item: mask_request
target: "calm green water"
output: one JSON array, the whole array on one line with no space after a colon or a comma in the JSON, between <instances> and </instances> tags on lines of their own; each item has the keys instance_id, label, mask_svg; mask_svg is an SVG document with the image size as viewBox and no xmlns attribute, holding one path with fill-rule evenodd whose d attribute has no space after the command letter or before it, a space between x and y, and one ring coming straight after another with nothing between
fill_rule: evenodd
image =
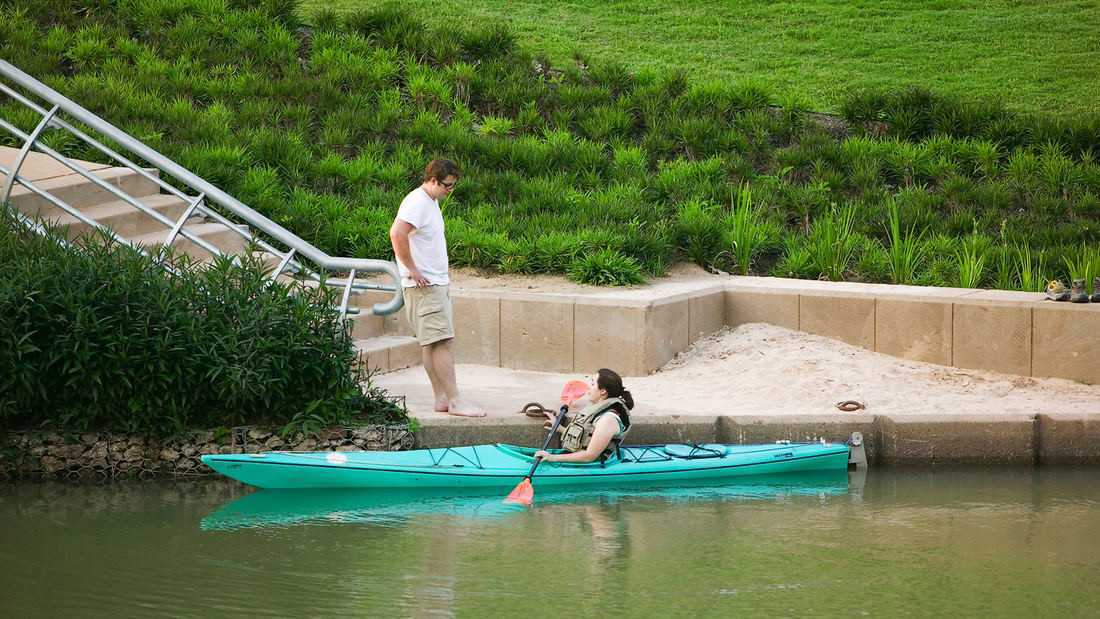
<instances>
[{"instance_id":1,"label":"calm green water","mask_svg":"<svg viewBox=\"0 0 1100 619\"><path fill-rule=\"evenodd\" d=\"M428 496L398 496L383 500L352 493L259 493L223 480L167 483L131 482L99 486L30 483L0 487L0 617L75 616L486 616L699 616L831 616L1094 617L1100 615L1100 470L1045 469L1038 471L871 471L865 478L838 476L760 480L754 484L661 491L642 489L581 495L538 493L532 510L507 508L494 496L441 501Z\"/></svg>"}]
</instances>

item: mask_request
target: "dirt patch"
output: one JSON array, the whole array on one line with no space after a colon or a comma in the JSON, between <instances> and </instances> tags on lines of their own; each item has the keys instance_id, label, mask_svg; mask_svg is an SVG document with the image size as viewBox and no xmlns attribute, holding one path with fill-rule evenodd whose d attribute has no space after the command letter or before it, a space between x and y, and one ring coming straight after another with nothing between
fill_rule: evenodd
<instances>
[{"instance_id":1,"label":"dirt patch","mask_svg":"<svg viewBox=\"0 0 1100 619\"><path fill-rule=\"evenodd\" d=\"M538 274L534 275L506 274L469 268L451 268L450 273L453 289L483 289L575 294L597 294L615 291L642 291L671 284L689 283L710 281L719 282L726 278L721 275L713 274L692 263L679 263L671 268L665 276L657 278L651 278L644 284L636 286L616 287L595 286L574 282L561 275Z\"/></svg>"}]
</instances>

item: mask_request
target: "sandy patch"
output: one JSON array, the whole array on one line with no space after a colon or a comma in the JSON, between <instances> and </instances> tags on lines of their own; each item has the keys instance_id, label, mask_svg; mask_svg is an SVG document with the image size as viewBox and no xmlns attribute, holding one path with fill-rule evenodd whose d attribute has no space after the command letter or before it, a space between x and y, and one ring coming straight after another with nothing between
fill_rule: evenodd
<instances>
[{"instance_id":1,"label":"sandy patch","mask_svg":"<svg viewBox=\"0 0 1100 619\"><path fill-rule=\"evenodd\" d=\"M953 413L982 414L1100 411L1100 388L1062 379L1041 379L909 361L855 347L836 340L764 324L751 324L721 331L701 339L651 376L632 378L626 382L639 401L654 402L660 406L700 412L767 415L821 413L845 414L834 406L841 400L863 401L869 414L920 414Z\"/></svg>"}]
</instances>

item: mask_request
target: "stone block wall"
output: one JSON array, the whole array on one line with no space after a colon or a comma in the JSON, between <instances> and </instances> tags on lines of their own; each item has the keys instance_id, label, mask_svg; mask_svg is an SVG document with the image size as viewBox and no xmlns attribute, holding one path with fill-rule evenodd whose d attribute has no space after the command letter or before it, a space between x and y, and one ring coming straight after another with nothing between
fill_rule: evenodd
<instances>
[{"instance_id":1,"label":"stone block wall","mask_svg":"<svg viewBox=\"0 0 1100 619\"><path fill-rule=\"evenodd\" d=\"M399 450L412 448L414 438L407 425L370 425L354 428L335 428L311 434L298 434L285 439L271 428L238 427L223 431L199 431L164 440L107 433L87 433L72 435L37 432L10 432L0 443L0 479L46 479L101 480L132 477L150 479L159 477L200 476L214 474L201 461L201 456L208 454L251 453L276 450L317 451Z\"/></svg>"}]
</instances>

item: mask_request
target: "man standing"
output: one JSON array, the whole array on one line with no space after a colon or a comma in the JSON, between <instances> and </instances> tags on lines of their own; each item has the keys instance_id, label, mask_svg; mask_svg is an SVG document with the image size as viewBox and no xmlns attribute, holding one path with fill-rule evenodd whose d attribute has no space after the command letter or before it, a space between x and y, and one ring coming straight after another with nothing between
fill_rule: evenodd
<instances>
[{"instance_id":1,"label":"man standing","mask_svg":"<svg viewBox=\"0 0 1100 619\"><path fill-rule=\"evenodd\" d=\"M449 296L448 254L439 200L448 196L458 179L459 170L454 161L438 159L430 162L425 169L421 186L408 194L403 200L389 233L402 281L406 316L421 346L423 364L431 383L435 400L434 411L455 415L475 417L485 416L483 412L475 411L460 399L455 374L452 346L454 335L452 305Z\"/></svg>"}]
</instances>

